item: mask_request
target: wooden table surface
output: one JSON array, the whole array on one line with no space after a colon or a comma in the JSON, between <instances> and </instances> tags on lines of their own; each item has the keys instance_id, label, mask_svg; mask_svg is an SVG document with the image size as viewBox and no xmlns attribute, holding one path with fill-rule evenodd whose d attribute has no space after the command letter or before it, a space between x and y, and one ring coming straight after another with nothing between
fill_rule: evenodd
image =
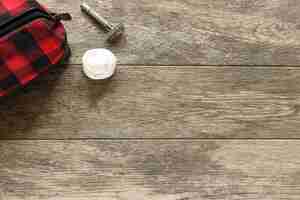
<instances>
[{"instance_id":1,"label":"wooden table surface","mask_svg":"<svg viewBox=\"0 0 300 200\"><path fill-rule=\"evenodd\" d=\"M105 43L106 34L79 10L80 0L41 0L55 12L70 12L73 16L73 21L65 23L73 54L68 64L56 68L16 96L3 99L0 106L0 200L33 200L37 199L70 200L259 200L300 200L300 67L300 3L296 0L110 0L87 0L90 5L114 23L123 22L126 26L126 36L118 45L112 46ZM102 47L111 49L119 59L118 72L110 81L89 81L81 71L81 56L87 49Z\"/></svg>"}]
</instances>

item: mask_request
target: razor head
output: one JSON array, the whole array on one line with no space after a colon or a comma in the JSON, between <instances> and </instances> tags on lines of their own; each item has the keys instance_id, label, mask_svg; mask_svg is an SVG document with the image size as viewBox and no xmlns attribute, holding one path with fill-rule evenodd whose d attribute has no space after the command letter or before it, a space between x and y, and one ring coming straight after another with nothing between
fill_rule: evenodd
<instances>
[{"instance_id":1,"label":"razor head","mask_svg":"<svg viewBox=\"0 0 300 200\"><path fill-rule=\"evenodd\" d=\"M125 30L125 26L123 24L120 24L116 25L109 33L109 37L108 35L107 41L110 43L115 43L121 39L124 34Z\"/></svg>"}]
</instances>

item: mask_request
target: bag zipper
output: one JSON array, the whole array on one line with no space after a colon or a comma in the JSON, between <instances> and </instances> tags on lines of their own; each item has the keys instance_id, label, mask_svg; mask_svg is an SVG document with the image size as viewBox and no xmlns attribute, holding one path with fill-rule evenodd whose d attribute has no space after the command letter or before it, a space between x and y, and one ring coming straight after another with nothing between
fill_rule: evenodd
<instances>
[{"instance_id":1,"label":"bag zipper","mask_svg":"<svg viewBox=\"0 0 300 200\"><path fill-rule=\"evenodd\" d=\"M49 13L40 9L36 8L32 8L34 9L29 10L18 16L2 24L0 24L0 37L1 37L9 33L18 28L23 26L36 19L43 18L56 22L62 20L71 20L72 18L70 14L66 13L57 14L55 13Z\"/></svg>"}]
</instances>

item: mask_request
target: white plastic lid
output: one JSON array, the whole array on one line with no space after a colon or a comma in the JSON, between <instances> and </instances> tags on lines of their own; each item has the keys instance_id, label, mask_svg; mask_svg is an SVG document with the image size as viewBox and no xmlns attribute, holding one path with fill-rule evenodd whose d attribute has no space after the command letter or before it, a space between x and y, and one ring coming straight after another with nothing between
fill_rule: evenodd
<instances>
[{"instance_id":1,"label":"white plastic lid","mask_svg":"<svg viewBox=\"0 0 300 200\"><path fill-rule=\"evenodd\" d=\"M88 50L84 55L82 60L83 64L83 70L87 77L96 80L102 79L106 79L112 76L116 70L116 66L117 60L115 56L110 50L106 49L91 49L93 50Z\"/></svg>"}]
</instances>

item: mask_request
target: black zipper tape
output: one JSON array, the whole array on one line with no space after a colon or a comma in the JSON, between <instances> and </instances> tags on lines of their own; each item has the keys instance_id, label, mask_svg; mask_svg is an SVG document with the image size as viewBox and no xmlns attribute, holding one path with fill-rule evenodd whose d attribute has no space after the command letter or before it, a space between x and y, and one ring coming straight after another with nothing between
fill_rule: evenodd
<instances>
[{"instance_id":1,"label":"black zipper tape","mask_svg":"<svg viewBox=\"0 0 300 200\"><path fill-rule=\"evenodd\" d=\"M36 19L43 18L53 21L67 20L71 20L71 16L67 13L59 14L52 13L50 14L45 11L41 10L42 9L33 8L14 18L0 25L0 37L1 37L29 23Z\"/></svg>"}]
</instances>

